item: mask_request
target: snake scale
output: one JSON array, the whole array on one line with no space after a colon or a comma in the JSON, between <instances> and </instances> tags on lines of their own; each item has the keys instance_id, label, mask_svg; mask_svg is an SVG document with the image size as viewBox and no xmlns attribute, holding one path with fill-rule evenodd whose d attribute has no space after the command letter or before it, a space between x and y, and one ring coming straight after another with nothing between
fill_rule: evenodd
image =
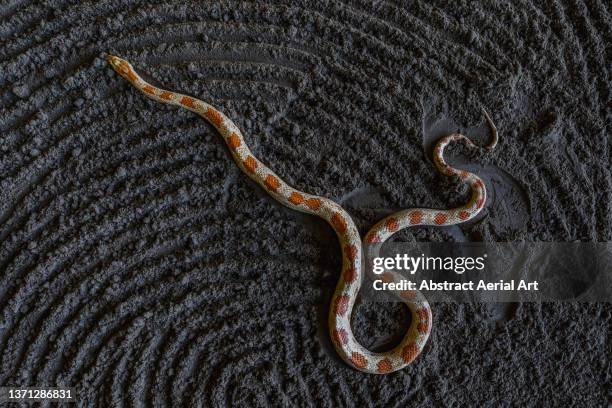
<instances>
[{"instance_id":1,"label":"snake scale","mask_svg":"<svg viewBox=\"0 0 612 408\"><path fill-rule=\"evenodd\" d=\"M463 141L470 147L476 147L467 137L457 133L441 138L435 146L433 157L438 171L447 176L456 176L470 187L472 192L471 199L461 207L443 210L419 208L407 209L388 216L379 222L366 234L363 244L356 226L348 213L334 201L297 190L286 183L268 167L252 154L239 129L229 118L207 103L192 97L158 88L148 83L137 74L130 63L118 57L110 55L106 58L115 71L148 97L156 101L185 108L201 116L213 126L225 140L235 162L244 173L262 187L273 198L291 209L315 215L327 221L337 234L342 252L343 265L341 274L332 299L329 315L329 327L332 341L338 353L345 362L356 369L367 373L382 374L399 370L412 362L422 350L429 336L432 324L432 313L428 302L419 291L404 291L399 294L411 311L413 322L399 345L386 352L372 352L359 343L352 332L350 321L355 300L362 284L364 270L362 266L365 251L388 240L393 234L407 227L420 226L445 226L458 224L474 218L482 209L486 201L486 190L483 181L473 173L453 168L446 163L443 157L444 149L453 141ZM483 113L492 132L492 140L486 149L493 149L497 143L497 129L484 109ZM399 276L386 272L381 279L388 281L396 280Z\"/></svg>"}]
</instances>

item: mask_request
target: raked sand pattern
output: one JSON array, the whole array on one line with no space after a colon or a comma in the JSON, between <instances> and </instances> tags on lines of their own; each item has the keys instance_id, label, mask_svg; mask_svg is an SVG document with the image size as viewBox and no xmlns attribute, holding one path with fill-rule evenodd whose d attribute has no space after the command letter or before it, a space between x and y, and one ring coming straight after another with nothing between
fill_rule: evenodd
<instances>
[{"instance_id":1,"label":"raked sand pattern","mask_svg":"<svg viewBox=\"0 0 612 408\"><path fill-rule=\"evenodd\" d=\"M328 334L327 314L344 259L332 228L315 216L299 214L278 204L240 172L214 128L191 113L147 100L109 68L104 56L110 52L136 63L149 82L207 101L236 122L253 153L296 189L333 200L349 212L361 237L379 220L404 208L455 208L469 201L471 191L463 184L438 172L431 158L436 140L458 131L484 146L490 132L479 116L484 105L500 131L500 144L488 155L473 155L458 142L445 151L449 164L480 176L488 192L487 202L476 219L458 226L417 228L400 232L392 239L433 241L612 240L609 122L610 76L609 70L610 8L605 2L535 1L471 3L441 2L221 2L205 8L201 2L40 2L16 0L0 4L0 311L0 383L20 385L52 384L76 386L81 405L190 405L479 406L501 396L514 405L606 406L610 306L601 304L533 304L433 305L432 332L423 352L407 367L387 375L367 375L343 364ZM357 302L351 322L355 338L369 350L385 351L399 344L412 318L402 305Z\"/></svg>"}]
</instances>

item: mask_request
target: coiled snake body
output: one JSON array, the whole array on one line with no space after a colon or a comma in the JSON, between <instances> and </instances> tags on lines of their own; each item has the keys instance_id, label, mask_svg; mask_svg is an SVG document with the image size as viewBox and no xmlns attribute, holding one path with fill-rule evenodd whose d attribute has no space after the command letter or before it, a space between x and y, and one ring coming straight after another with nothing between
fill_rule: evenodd
<instances>
[{"instance_id":1,"label":"coiled snake body","mask_svg":"<svg viewBox=\"0 0 612 408\"><path fill-rule=\"evenodd\" d=\"M387 217L375 225L366 235L363 247L358 230L350 216L341 206L329 199L304 193L290 186L252 154L239 129L230 119L210 105L193 97L157 88L143 80L128 62L116 56L107 56L108 61L119 74L147 96L159 102L182 107L200 115L216 128L227 144L234 160L241 170L263 188L276 200L289 208L321 217L328 222L337 234L342 251L343 266L340 278L333 296L329 316L330 334L334 345L341 358L354 368L364 372L383 374L401 369L412 362L422 350L430 334L432 320L431 307L419 291L405 291L399 295L412 312L412 323L400 344L390 351L378 353L369 351L356 340L351 328L350 320L355 300L363 279L362 264L365 250L384 242L397 232L410 226L437 226L452 225L467 221L475 217L483 207L486 200L486 191L483 181L475 175L466 171L454 169L446 163L443 157L444 148L451 142L462 140L472 147L476 147L466 136L454 134L439 139L434 150L434 162L440 173L449 176L456 175L472 189L472 195L468 203L458 208L439 210L415 208L404 210ZM482 111L492 131L492 140L486 148L491 149L497 144L497 131L487 112ZM385 273L382 279L388 281L399 279L395 274Z\"/></svg>"}]
</instances>

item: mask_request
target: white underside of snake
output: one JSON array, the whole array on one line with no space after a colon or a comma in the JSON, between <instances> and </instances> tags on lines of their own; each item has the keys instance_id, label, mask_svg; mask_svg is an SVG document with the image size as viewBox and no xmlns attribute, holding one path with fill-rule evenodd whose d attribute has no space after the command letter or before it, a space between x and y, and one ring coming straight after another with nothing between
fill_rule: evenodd
<instances>
[{"instance_id":1,"label":"white underside of snake","mask_svg":"<svg viewBox=\"0 0 612 408\"><path fill-rule=\"evenodd\" d=\"M207 103L189 96L157 88L143 80L128 62L115 56L108 56L109 63L119 74L147 96L159 102L182 107L200 115L216 128L227 144L236 163L243 172L262 187L273 198L289 208L321 217L329 223L336 233L342 250L343 268L331 304L329 315L329 326L331 338L338 353L344 361L354 368L367 373L382 374L399 370L412 362L423 349L429 336L432 324L431 307L419 291L404 291L399 294L412 313L412 323L402 341L393 350L377 353L369 351L357 341L352 331L350 321L355 300L362 284L364 271L362 267L365 252L389 239L395 233L410 226L445 226L458 224L474 218L483 207L486 200L485 186L481 179L469 172L455 169L446 164L443 157L444 149L450 142L462 140L471 147L476 147L468 138L460 134L453 134L439 139L434 150L434 162L439 171L446 176L456 175L472 189L472 195L468 203L458 208L441 210L417 208L403 210L381 220L366 234L363 245L358 231L351 217L340 205L329 199L308 194L291 187L252 154L239 129L230 119ZM497 131L487 113L482 110L492 132L492 140L486 148L491 149L497 144ZM388 272L382 275L384 281L398 281L398 276Z\"/></svg>"}]
</instances>

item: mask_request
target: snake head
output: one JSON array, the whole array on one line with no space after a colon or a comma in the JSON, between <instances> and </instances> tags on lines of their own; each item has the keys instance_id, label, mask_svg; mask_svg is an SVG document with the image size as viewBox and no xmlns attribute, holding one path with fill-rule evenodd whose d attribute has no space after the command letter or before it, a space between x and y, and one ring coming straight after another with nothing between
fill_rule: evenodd
<instances>
[{"instance_id":1,"label":"snake head","mask_svg":"<svg viewBox=\"0 0 612 408\"><path fill-rule=\"evenodd\" d=\"M119 57L109 54L106 58L108 62L116 72L126 79L130 81L136 81L137 77L133 68L129 62Z\"/></svg>"}]
</instances>

